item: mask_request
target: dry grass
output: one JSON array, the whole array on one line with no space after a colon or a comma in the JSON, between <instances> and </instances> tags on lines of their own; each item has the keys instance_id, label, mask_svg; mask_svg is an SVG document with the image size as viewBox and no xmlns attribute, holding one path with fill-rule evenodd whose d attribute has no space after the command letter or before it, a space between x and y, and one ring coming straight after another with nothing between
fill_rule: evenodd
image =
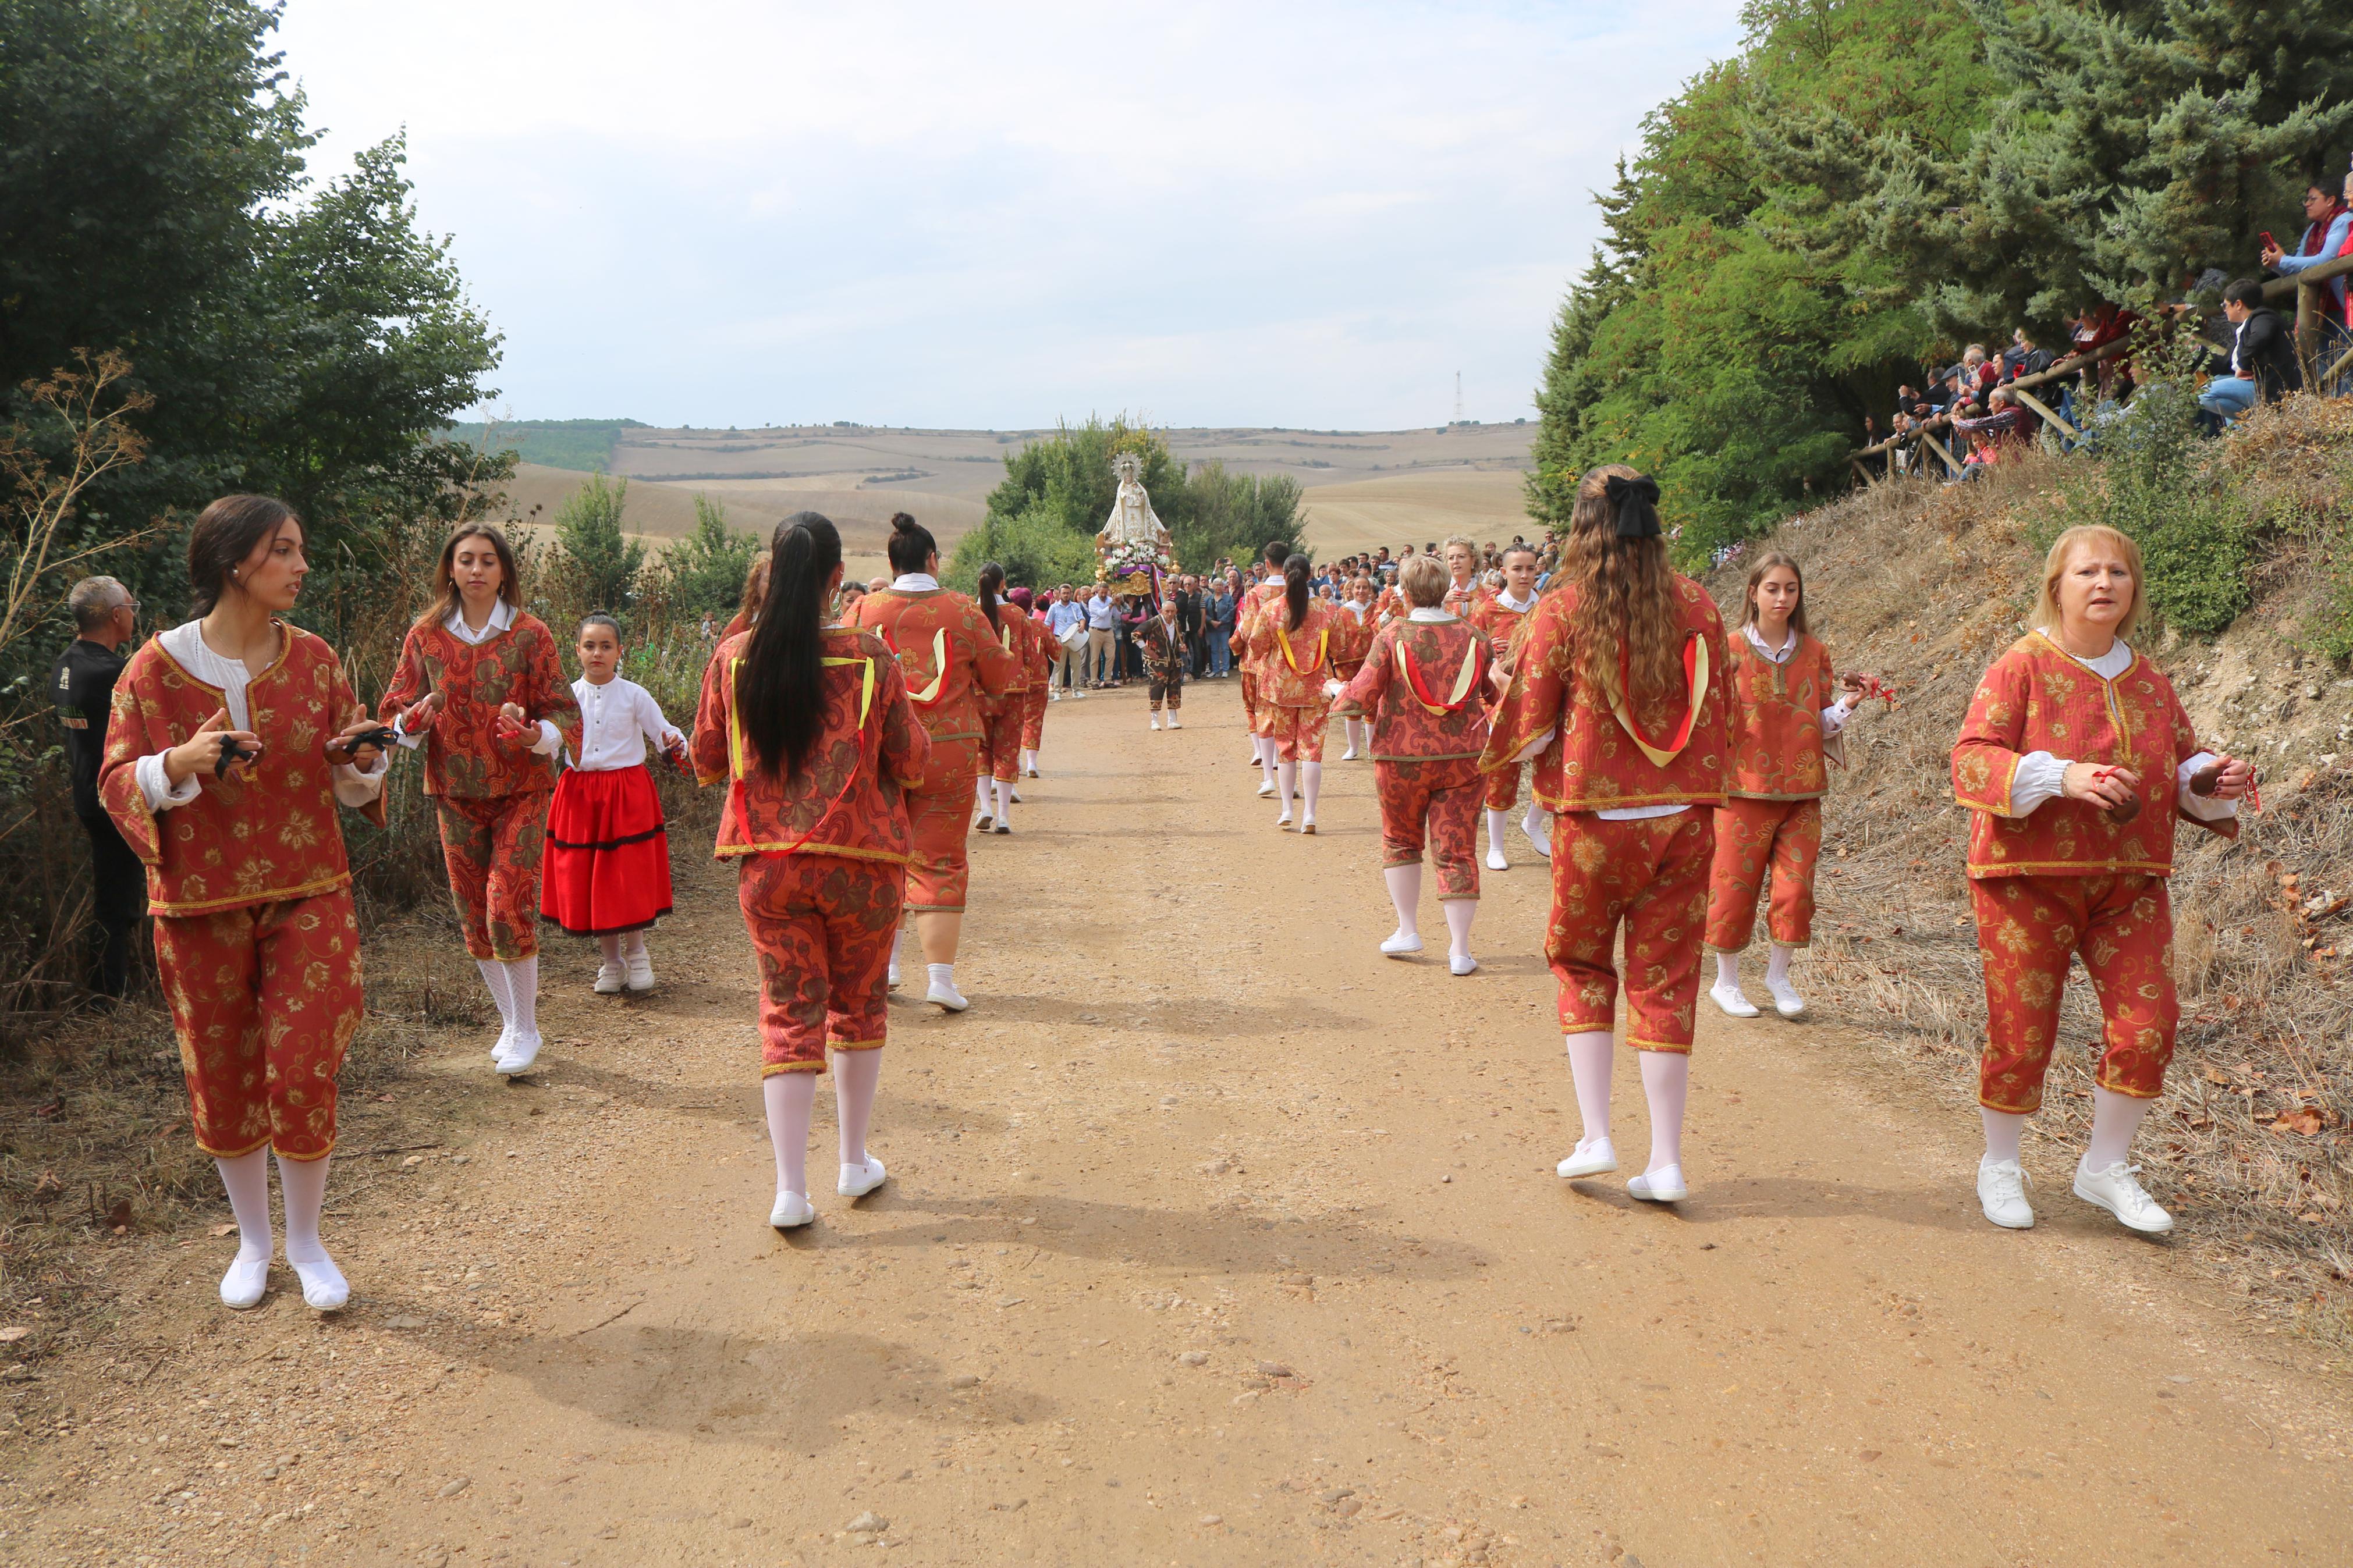
<instances>
[{"instance_id":1,"label":"dry grass","mask_svg":"<svg viewBox=\"0 0 2353 1568\"><path fill-rule=\"evenodd\" d=\"M2172 886L2183 1023L2168 1090L2136 1145L2147 1184L2184 1220L2184 1235L2249 1301L2340 1346L2353 1343L2353 1196L2346 1115L2353 1104L2353 985L2346 978L2353 941L2322 893L2353 889L2353 774L2330 750L2348 717L2342 690L2295 643L2297 540L2280 539L2262 576L2271 594L2241 624L2211 643L2164 634L2149 648L2174 676L2203 733L2239 731L2238 750L2264 756L2265 810L2249 815L2237 845L2185 829ZM2065 492L2082 471L2036 453L1976 483L1947 489L1919 482L1878 487L1790 523L1767 542L1804 561L1811 615L1842 669L1873 670L1900 689L1895 710L1872 710L1850 731L1849 764L1829 797L1813 966L1831 1016L1878 1033L1891 1062L1936 1079L1957 1116L1968 1115L1986 1019L1981 978L1961 868L1968 818L1951 801L1947 756L1979 673L2021 630L2047 535L2067 521ZM2050 1173L2080 1150L2088 1124L2099 1010L2078 966L2030 1161ZM2328 466L2288 448L2353 439L2353 420L2319 409L2299 433L2260 426L2233 446L2229 460L2267 463L2266 487L2309 495L2308 476ZM1715 577L1719 600L1736 608L1746 574L1737 563Z\"/></svg>"},{"instance_id":2,"label":"dry grass","mask_svg":"<svg viewBox=\"0 0 2353 1568\"><path fill-rule=\"evenodd\" d=\"M1306 521L1304 537L1324 559L1388 545L1394 552L1409 540L1418 547L1457 532L1497 543L1540 531L1525 510L1525 475L1515 467L1490 468L1453 468L1388 474L1378 478L1316 486L1305 491L1303 511Z\"/></svg>"}]
</instances>

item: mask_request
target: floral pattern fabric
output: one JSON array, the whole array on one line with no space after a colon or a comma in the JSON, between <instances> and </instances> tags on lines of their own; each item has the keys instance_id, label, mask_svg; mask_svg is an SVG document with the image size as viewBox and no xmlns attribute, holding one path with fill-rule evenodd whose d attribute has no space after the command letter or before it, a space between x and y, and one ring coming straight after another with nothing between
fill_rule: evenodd
<instances>
[{"instance_id":1,"label":"floral pattern fabric","mask_svg":"<svg viewBox=\"0 0 2353 1568\"><path fill-rule=\"evenodd\" d=\"M1694 808L1662 817L1607 821L1587 812L1556 816L1553 835L1552 910L1544 951L1559 985L1559 1019L1566 1034L1612 1029L1620 976L1613 963L1619 927L1625 926L1626 1041L1636 1049L1688 1052L1693 1042L1701 975L1701 944L1714 837L1713 813Z\"/></svg>"},{"instance_id":2,"label":"floral pattern fabric","mask_svg":"<svg viewBox=\"0 0 2353 1568\"><path fill-rule=\"evenodd\" d=\"M1995 877L1969 882L1989 1005L1988 1039L1980 1061L1979 1100L1988 1109L2018 1115L2040 1109L2044 1077L2057 1036L2060 1005L2072 957L2080 955L2098 994L2104 1017L2103 1044L2094 1076L2098 1087L2139 1099L2158 1097L2172 1056L2179 1014L2171 972L2171 920L2167 880L2152 874Z\"/></svg>"},{"instance_id":3,"label":"floral pattern fabric","mask_svg":"<svg viewBox=\"0 0 2353 1568\"><path fill-rule=\"evenodd\" d=\"M896 653L917 718L934 742L981 739L982 700L1002 694L1016 681L1021 661L1005 645L975 600L953 590L887 590L864 595L851 613L849 626L876 633Z\"/></svg>"},{"instance_id":4,"label":"floral pattern fabric","mask_svg":"<svg viewBox=\"0 0 2353 1568\"><path fill-rule=\"evenodd\" d=\"M1426 839L1437 869L1437 898L1441 901L1478 899L1480 887L1475 830L1481 784L1475 760L1458 757L1430 761L1376 760L1374 773L1380 816L1384 868L1422 864Z\"/></svg>"},{"instance_id":5,"label":"floral pattern fabric","mask_svg":"<svg viewBox=\"0 0 2353 1568\"><path fill-rule=\"evenodd\" d=\"M563 668L555 638L543 622L526 612L517 612L509 627L479 644L467 644L440 623L410 628L379 710L386 721L437 691L445 703L424 739L426 795L478 799L553 791L563 750L578 755L581 742L579 707ZM501 709L511 701L525 713L525 734L515 740L499 734ZM554 723L563 739L555 755L533 752L542 720Z\"/></svg>"},{"instance_id":6,"label":"floral pattern fabric","mask_svg":"<svg viewBox=\"0 0 2353 1568\"><path fill-rule=\"evenodd\" d=\"M1820 712L1836 700L1836 686L1828 649L1816 638L1801 632L1787 660L1777 663L1758 652L1743 632L1728 636L1732 682L1732 766L1726 794L1755 799L1780 801L1817 798L1826 792L1828 784Z\"/></svg>"},{"instance_id":7,"label":"floral pattern fabric","mask_svg":"<svg viewBox=\"0 0 2353 1568\"><path fill-rule=\"evenodd\" d=\"M492 797L443 795L436 803L446 867L469 953L475 958L514 962L535 955L549 795L533 792Z\"/></svg>"},{"instance_id":8,"label":"floral pattern fabric","mask_svg":"<svg viewBox=\"0 0 2353 1568\"><path fill-rule=\"evenodd\" d=\"M904 899L904 875L896 866L819 853L748 857L742 861L738 900L760 969L763 1074L826 1071L828 1048L851 1050L880 1047L887 1036L888 963Z\"/></svg>"},{"instance_id":9,"label":"floral pattern fabric","mask_svg":"<svg viewBox=\"0 0 2353 1568\"><path fill-rule=\"evenodd\" d=\"M1767 925L1771 942L1790 948L1809 946L1815 905L1815 876L1821 841L1821 812L1819 799L1787 801L1735 796L1715 811L1715 839L1704 945L1715 952L1739 952L1751 942L1759 891L1769 869L1771 884Z\"/></svg>"},{"instance_id":10,"label":"floral pattern fabric","mask_svg":"<svg viewBox=\"0 0 2353 1568\"><path fill-rule=\"evenodd\" d=\"M1485 665L1493 651L1486 637L1466 620L1446 622L1396 621L1375 633L1361 667L1334 704L1341 717L1365 717L1371 724L1371 756L1374 761L1427 761L1444 758L1478 759L1486 745L1489 726L1484 697ZM1477 684L1452 710L1433 712L1424 695L1444 709L1467 661L1478 666ZM1420 695L1415 691L1407 669L1422 684Z\"/></svg>"}]
</instances>

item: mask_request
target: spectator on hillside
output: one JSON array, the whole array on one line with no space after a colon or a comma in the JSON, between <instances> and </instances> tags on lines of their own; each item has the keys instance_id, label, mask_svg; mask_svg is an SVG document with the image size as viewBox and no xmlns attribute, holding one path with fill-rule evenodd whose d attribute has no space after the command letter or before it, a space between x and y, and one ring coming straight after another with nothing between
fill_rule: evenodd
<instances>
[{"instance_id":1,"label":"spectator on hillside","mask_svg":"<svg viewBox=\"0 0 2353 1568\"><path fill-rule=\"evenodd\" d=\"M2227 370L2209 382L2198 398L2203 421L2211 434L2253 407L2259 397L2266 403L2301 386L2301 374L2290 333L2275 311L2262 302L2262 285L2253 279L2239 279L2223 289L2223 312L2234 329Z\"/></svg>"},{"instance_id":2,"label":"spectator on hillside","mask_svg":"<svg viewBox=\"0 0 2353 1568\"><path fill-rule=\"evenodd\" d=\"M1982 431L1990 440L1999 441L2021 437L2031 433L2037 421L2015 398L2007 387L1996 389L1990 395L1985 414L1980 416L1956 418L1953 428L1973 437Z\"/></svg>"},{"instance_id":3,"label":"spectator on hillside","mask_svg":"<svg viewBox=\"0 0 2353 1568\"><path fill-rule=\"evenodd\" d=\"M63 729L73 808L90 841L92 860L95 938L89 977L90 988L102 998L119 999L125 994L133 946L133 929L145 911L146 875L140 859L124 841L99 797L97 784L111 716L113 689L127 660L121 647L136 636L137 600L113 577L93 576L74 584L66 600L76 625L77 638L58 659L51 680L52 700Z\"/></svg>"},{"instance_id":4,"label":"spectator on hillside","mask_svg":"<svg viewBox=\"0 0 2353 1568\"><path fill-rule=\"evenodd\" d=\"M2266 246L2261 253L2262 264L2283 276L2290 276L2338 257L2353 231L2353 213L2328 184L2316 179L2306 188L2303 209L2308 222L2295 254L2284 253L2277 245ZM2348 299L2347 280L2341 277L2327 281L2329 314L2342 318Z\"/></svg>"},{"instance_id":5,"label":"spectator on hillside","mask_svg":"<svg viewBox=\"0 0 2353 1568\"><path fill-rule=\"evenodd\" d=\"M2001 379L2005 382L2040 374L2050 367L2053 361L2052 354L2038 346L2023 326L2014 329L2011 347L2004 351Z\"/></svg>"}]
</instances>

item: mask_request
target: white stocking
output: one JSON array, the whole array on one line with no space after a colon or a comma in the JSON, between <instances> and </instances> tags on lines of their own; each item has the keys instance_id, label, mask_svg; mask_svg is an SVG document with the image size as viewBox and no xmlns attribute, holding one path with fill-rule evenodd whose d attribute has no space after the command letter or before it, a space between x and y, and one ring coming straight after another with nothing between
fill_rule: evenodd
<instances>
[{"instance_id":1,"label":"white stocking","mask_svg":"<svg viewBox=\"0 0 2353 1568\"><path fill-rule=\"evenodd\" d=\"M537 1036L535 1016L538 957L534 954L529 957L509 962L505 965L512 1003L512 1017L518 1039L529 1039Z\"/></svg>"},{"instance_id":2,"label":"white stocking","mask_svg":"<svg viewBox=\"0 0 2353 1568\"><path fill-rule=\"evenodd\" d=\"M2146 1115L2155 1103L2154 1100L2136 1098L2096 1087L2093 1089L2094 1119L2088 1147L2083 1161L2083 1169L2097 1173L2127 1160L2132 1141Z\"/></svg>"},{"instance_id":3,"label":"white stocking","mask_svg":"<svg viewBox=\"0 0 2353 1568\"><path fill-rule=\"evenodd\" d=\"M1484 812L1491 851L1504 851L1509 819L1508 811L1490 809Z\"/></svg>"},{"instance_id":4,"label":"white stocking","mask_svg":"<svg viewBox=\"0 0 2353 1568\"><path fill-rule=\"evenodd\" d=\"M622 934L622 951L625 957L643 955L646 952L646 931L641 929L629 931Z\"/></svg>"},{"instance_id":5,"label":"white stocking","mask_svg":"<svg viewBox=\"0 0 2353 1568\"><path fill-rule=\"evenodd\" d=\"M1717 972L1715 985L1728 991L1738 991L1740 984L1739 970L1740 955L1736 952L1720 952L1715 954Z\"/></svg>"},{"instance_id":6,"label":"white stocking","mask_svg":"<svg viewBox=\"0 0 2353 1568\"><path fill-rule=\"evenodd\" d=\"M1417 863L1385 868L1384 876L1398 918L1398 934L1407 936L1418 935L1418 903L1423 878L1423 864Z\"/></svg>"},{"instance_id":7,"label":"white stocking","mask_svg":"<svg viewBox=\"0 0 2353 1568\"><path fill-rule=\"evenodd\" d=\"M862 1166L867 1159L866 1140L879 1082L882 1048L879 1047L833 1053L840 1163L845 1166Z\"/></svg>"},{"instance_id":8,"label":"white stocking","mask_svg":"<svg viewBox=\"0 0 2353 1568\"><path fill-rule=\"evenodd\" d=\"M1278 768L1278 745L1271 739L1261 737L1257 739L1261 763L1268 782L1276 782Z\"/></svg>"},{"instance_id":9,"label":"white stocking","mask_svg":"<svg viewBox=\"0 0 2353 1568\"><path fill-rule=\"evenodd\" d=\"M1009 822L1009 807L1013 784L1008 780L994 780L994 786L997 820L1000 823Z\"/></svg>"},{"instance_id":10,"label":"white stocking","mask_svg":"<svg viewBox=\"0 0 2353 1568\"><path fill-rule=\"evenodd\" d=\"M1033 749L1024 749L1021 752L1021 765L1024 772L1034 772L1037 768L1038 752Z\"/></svg>"},{"instance_id":11,"label":"white stocking","mask_svg":"<svg viewBox=\"0 0 2353 1568\"><path fill-rule=\"evenodd\" d=\"M602 962L607 965L617 967L622 963L623 940L619 933L600 935L597 939Z\"/></svg>"},{"instance_id":12,"label":"white stocking","mask_svg":"<svg viewBox=\"0 0 2353 1568\"><path fill-rule=\"evenodd\" d=\"M1307 761L1298 763L1303 808L1303 821L1312 822L1315 819L1316 804L1319 796L1322 765L1320 762Z\"/></svg>"},{"instance_id":13,"label":"white stocking","mask_svg":"<svg viewBox=\"0 0 2353 1568\"><path fill-rule=\"evenodd\" d=\"M274 1251L268 1190L268 1151L265 1147L234 1159L219 1158L216 1160L239 1232L238 1261L269 1261Z\"/></svg>"},{"instance_id":14,"label":"white stocking","mask_svg":"<svg viewBox=\"0 0 2353 1568\"><path fill-rule=\"evenodd\" d=\"M1690 1058L1686 1053L1651 1050L1639 1052L1651 1128L1651 1151L1646 1174L1680 1165L1680 1142L1687 1099Z\"/></svg>"},{"instance_id":15,"label":"white stocking","mask_svg":"<svg viewBox=\"0 0 2353 1568\"><path fill-rule=\"evenodd\" d=\"M1477 900L1469 899L1441 900L1440 907L1446 920L1450 935L1450 957L1470 957L1469 936L1477 910Z\"/></svg>"},{"instance_id":16,"label":"white stocking","mask_svg":"<svg viewBox=\"0 0 2353 1568\"><path fill-rule=\"evenodd\" d=\"M1790 963L1794 949L1775 942L1770 947L1767 980L1768 987L1788 985Z\"/></svg>"},{"instance_id":17,"label":"white stocking","mask_svg":"<svg viewBox=\"0 0 2353 1568\"><path fill-rule=\"evenodd\" d=\"M512 1025L514 1005L506 965L496 959L477 960L480 971L497 1007L503 1025Z\"/></svg>"},{"instance_id":18,"label":"white stocking","mask_svg":"<svg viewBox=\"0 0 2353 1568\"><path fill-rule=\"evenodd\" d=\"M1580 1152L1594 1143L1610 1139L1610 1093L1615 1046L1610 1031L1598 1030L1566 1035L1565 1041L1583 1126L1577 1148Z\"/></svg>"},{"instance_id":19,"label":"white stocking","mask_svg":"<svg viewBox=\"0 0 2353 1568\"><path fill-rule=\"evenodd\" d=\"M976 805L977 810L984 814L990 812L993 779L984 773L976 780Z\"/></svg>"},{"instance_id":20,"label":"white stocking","mask_svg":"<svg viewBox=\"0 0 2353 1568\"><path fill-rule=\"evenodd\" d=\"M817 1075L807 1071L786 1071L769 1075L762 1080L766 1117L775 1153L779 1196L787 1192L806 1196L807 1190L806 1162Z\"/></svg>"},{"instance_id":21,"label":"white stocking","mask_svg":"<svg viewBox=\"0 0 2353 1568\"><path fill-rule=\"evenodd\" d=\"M1986 1152L1985 1158L1988 1163L2020 1162L2021 1158L2021 1137L2028 1120L2024 1115L1998 1111L1980 1106L1980 1115L1985 1135Z\"/></svg>"},{"instance_id":22,"label":"white stocking","mask_svg":"<svg viewBox=\"0 0 2353 1568\"><path fill-rule=\"evenodd\" d=\"M1279 762L1275 769L1282 819L1289 820L1293 814L1292 799L1295 788L1298 765L1295 762Z\"/></svg>"},{"instance_id":23,"label":"white stocking","mask_svg":"<svg viewBox=\"0 0 2353 1568\"><path fill-rule=\"evenodd\" d=\"M341 1306L348 1295L348 1285L322 1242L319 1230L330 1160L324 1156L311 1161L289 1161L280 1156L277 1162L286 1220L286 1258L302 1282L306 1299L315 1307Z\"/></svg>"},{"instance_id":24,"label":"white stocking","mask_svg":"<svg viewBox=\"0 0 2353 1568\"><path fill-rule=\"evenodd\" d=\"M1351 720L1346 721L1349 728L1351 744L1356 748L1361 755L1368 752L1370 745L1370 727L1368 720Z\"/></svg>"}]
</instances>

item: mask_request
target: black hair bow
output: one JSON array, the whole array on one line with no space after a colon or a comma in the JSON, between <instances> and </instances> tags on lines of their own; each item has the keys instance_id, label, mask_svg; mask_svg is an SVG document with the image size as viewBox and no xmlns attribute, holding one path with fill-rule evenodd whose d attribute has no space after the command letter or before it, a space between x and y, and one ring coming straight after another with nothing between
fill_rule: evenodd
<instances>
[{"instance_id":1,"label":"black hair bow","mask_svg":"<svg viewBox=\"0 0 2353 1568\"><path fill-rule=\"evenodd\" d=\"M1647 475L1638 475L1631 479L1614 474L1606 480L1606 494L1610 503L1618 509L1616 536L1621 539L1657 537L1662 531L1656 510L1661 492L1657 482Z\"/></svg>"}]
</instances>

